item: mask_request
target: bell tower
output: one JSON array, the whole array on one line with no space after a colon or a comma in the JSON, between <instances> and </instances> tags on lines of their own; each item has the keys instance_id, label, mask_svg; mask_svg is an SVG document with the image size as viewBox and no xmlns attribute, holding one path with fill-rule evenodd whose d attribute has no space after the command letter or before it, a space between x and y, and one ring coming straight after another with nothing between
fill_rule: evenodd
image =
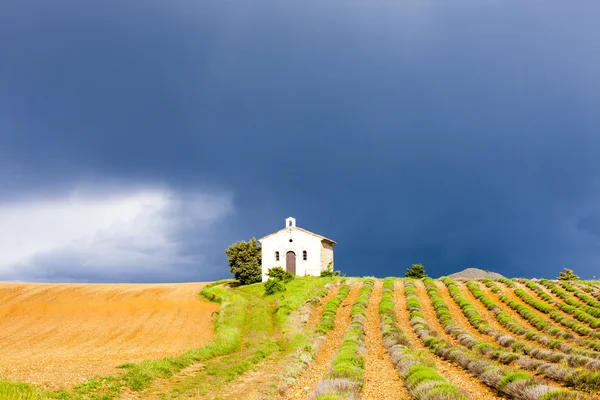
<instances>
[{"instance_id":1,"label":"bell tower","mask_svg":"<svg viewBox=\"0 0 600 400\"><path fill-rule=\"evenodd\" d=\"M286 222L286 228L291 228L296 227L296 219L290 216L285 220Z\"/></svg>"}]
</instances>

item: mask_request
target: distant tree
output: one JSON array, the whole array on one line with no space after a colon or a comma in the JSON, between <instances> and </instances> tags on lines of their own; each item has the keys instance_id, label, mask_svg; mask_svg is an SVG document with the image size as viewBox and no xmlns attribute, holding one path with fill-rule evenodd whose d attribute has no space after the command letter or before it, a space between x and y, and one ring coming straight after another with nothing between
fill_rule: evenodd
<instances>
[{"instance_id":1,"label":"distant tree","mask_svg":"<svg viewBox=\"0 0 600 400\"><path fill-rule=\"evenodd\" d=\"M424 267L422 264L413 264L412 267L407 269L405 275L405 277L410 278L421 279L427 277Z\"/></svg>"},{"instance_id":2,"label":"distant tree","mask_svg":"<svg viewBox=\"0 0 600 400\"><path fill-rule=\"evenodd\" d=\"M246 242L242 241L230 245L228 249L224 250L227 256L231 274L243 285L261 282L262 278L261 261L261 247L257 240L253 237L250 241Z\"/></svg>"},{"instance_id":3,"label":"distant tree","mask_svg":"<svg viewBox=\"0 0 600 400\"><path fill-rule=\"evenodd\" d=\"M559 273L558 280L567 281L578 280L579 276L574 273L571 269L564 268L564 271Z\"/></svg>"}]
</instances>

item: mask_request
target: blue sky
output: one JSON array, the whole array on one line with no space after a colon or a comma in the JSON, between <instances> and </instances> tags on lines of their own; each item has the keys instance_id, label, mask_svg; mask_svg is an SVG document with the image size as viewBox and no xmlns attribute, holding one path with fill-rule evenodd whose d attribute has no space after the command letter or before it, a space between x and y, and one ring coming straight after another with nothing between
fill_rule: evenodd
<instances>
[{"instance_id":1,"label":"blue sky","mask_svg":"<svg viewBox=\"0 0 600 400\"><path fill-rule=\"evenodd\" d=\"M584 277L600 276L600 45L599 2L437 1L257 1L253 2L127 1L37 1L1 2L0 8L0 280L122 282L209 280L229 276L223 249L230 243L282 229L286 216L295 216L300 226L336 240L336 267L349 275L402 275L409 264L421 262L433 277L470 267L489 269L509 276L552 277L568 266Z\"/></svg>"}]
</instances>

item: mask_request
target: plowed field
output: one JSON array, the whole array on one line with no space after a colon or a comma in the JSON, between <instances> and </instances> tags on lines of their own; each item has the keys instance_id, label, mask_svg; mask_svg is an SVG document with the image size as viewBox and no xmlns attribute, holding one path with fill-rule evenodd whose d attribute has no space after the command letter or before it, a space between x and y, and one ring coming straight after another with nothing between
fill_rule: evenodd
<instances>
[{"instance_id":1,"label":"plowed field","mask_svg":"<svg viewBox=\"0 0 600 400\"><path fill-rule=\"evenodd\" d=\"M219 306L199 298L199 293L205 283L165 284L44 284L0 283L0 346L1 352L0 377L42 385L46 387L71 386L82 382L88 377L115 373L119 364L172 355L209 343L213 337L213 313Z\"/></svg>"}]
</instances>

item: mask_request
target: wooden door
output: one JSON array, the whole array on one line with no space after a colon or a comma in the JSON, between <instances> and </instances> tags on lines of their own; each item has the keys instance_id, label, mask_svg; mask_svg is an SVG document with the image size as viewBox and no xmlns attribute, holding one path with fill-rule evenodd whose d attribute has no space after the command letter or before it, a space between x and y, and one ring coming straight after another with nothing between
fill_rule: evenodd
<instances>
[{"instance_id":1,"label":"wooden door","mask_svg":"<svg viewBox=\"0 0 600 400\"><path fill-rule=\"evenodd\" d=\"M286 270L294 275L296 275L296 254L292 251L288 251L286 254Z\"/></svg>"}]
</instances>

